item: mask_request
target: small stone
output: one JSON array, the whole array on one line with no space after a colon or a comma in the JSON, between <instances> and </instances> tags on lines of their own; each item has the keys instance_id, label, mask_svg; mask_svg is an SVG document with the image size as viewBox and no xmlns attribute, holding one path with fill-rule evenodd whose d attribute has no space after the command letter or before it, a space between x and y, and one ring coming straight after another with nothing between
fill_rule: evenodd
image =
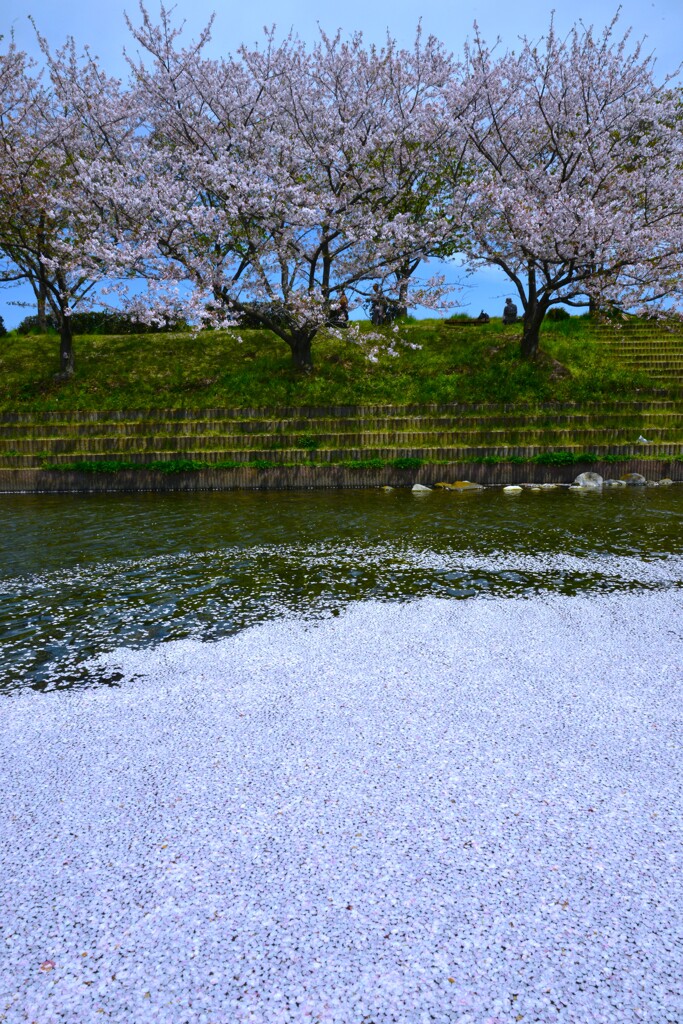
<instances>
[{"instance_id":1,"label":"small stone","mask_svg":"<svg viewBox=\"0 0 683 1024\"><path fill-rule=\"evenodd\" d=\"M448 490L452 489L453 485L447 482L440 481L435 483L434 486L435 489L439 489Z\"/></svg>"},{"instance_id":2,"label":"small stone","mask_svg":"<svg viewBox=\"0 0 683 1024\"><path fill-rule=\"evenodd\" d=\"M614 480L612 479L608 479L603 481L603 485L606 487L626 487L626 481L619 479Z\"/></svg>"},{"instance_id":3,"label":"small stone","mask_svg":"<svg viewBox=\"0 0 683 1024\"><path fill-rule=\"evenodd\" d=\"M662 486L669 486L673 485L674 481L670 478L666 477L668 478L663 478L659 480L659 485Z\"/></svg>"},{"instance_id":4,"label":"small stone","mask_svg":"<svg viewBox=\"0 0 683 1024\"><path fill-rule=\"evenodd\" d=\"M656 487L660 486L658 481L651 480L647 480L646 486L649 487Z\"/></svg>"},{"instance_id":5,"label":"small stone","mask_svg":"<svg viewBox=\"0 0 683 1024\"><path fill-rule=\"evenodd\" d=\"M551 490L558 489L558 485L554 483L544 483L539 486L543 490Z\"/></svg>"},{"instance_id":6,"label":"small stone","mask_svg":"<svg viewBox=\"0 0 683 1024\"><path fill-rule=\"evenodd\" d=\"M386 493L392 492L396 489L392 486L388 485L381 486L381 490L385 492Z\"/></svg>"},{"instance_id":7,"label":"small stone","mask_svg":"<svg viewBox=\"0 0 683 1024\"><path fill-rule=\"evenodd\" d=\"M518 485L507 485L503 487L504 493L513 494L517 494L522 492L523 488Z\"/></svg>"},{"instance_id":8,"label":"small stone","mask_svg":"<svg viewBox=\"0 0 683 1024\"><path fill-rule=\"evenodd\" d=\"M541 493L541 487L537 485L533 485L528 489L533 493Z\"/></svg>"},{"instance_id":9,"label":"small stone","mask_svg":"<svg viewBox=\"0 0 683 1024\"><path fill-rule=\"evenodd\" d=\"M646 486L647 482L646 478L642 475L637 473L627 473L620 478L627 486Z\"/></svg>"},{"instance_id":10,"label":"small stone","mask_svg":"<svg viewBox=\"0 0 683 1024\"><path fill-rule=\"evenodd\" d=\"M431 492L432 488L426 486L418 483L413 485L412 490L413 493L424 493Z\"/></svg>"}]
</instances>

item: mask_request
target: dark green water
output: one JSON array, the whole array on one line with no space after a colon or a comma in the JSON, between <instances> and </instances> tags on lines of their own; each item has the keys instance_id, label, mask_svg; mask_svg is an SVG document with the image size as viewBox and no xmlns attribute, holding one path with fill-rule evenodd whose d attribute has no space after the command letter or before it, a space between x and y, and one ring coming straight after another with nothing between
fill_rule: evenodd
<instances>
[{"instance_id":1,"label":"dark green water","mask_svg":"<svg viewBox=\"0 0 683 1024\"><path fill-rule=\"evenodd\" d=\"M462 600L490 595L526 596L546 592L578 593L679 587L683 606L683 486L669 488L612 490L601 494L576 494L563 490L507 496L497 489L466 495L368 491L283 492L69 496L0 495L0 689L114 683L116 679L95 679L81 667L90 656L121 646L140 647L189 636L206 639L223 637L260 620L294 613L315 616L334 614L348 602L368 599L407 600L426 595Z\"/></svg>"}]
</instances>

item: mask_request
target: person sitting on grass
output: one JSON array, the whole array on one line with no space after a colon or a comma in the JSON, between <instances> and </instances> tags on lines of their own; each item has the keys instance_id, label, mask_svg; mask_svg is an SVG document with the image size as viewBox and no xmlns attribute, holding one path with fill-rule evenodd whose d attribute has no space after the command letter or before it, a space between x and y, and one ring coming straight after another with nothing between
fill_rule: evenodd
<instances>
[{"instance_id":1,"label":"person sitting on grass","mask_svg":"<svg viewBox=\"0 0 683 1024\"><path fill-rule=\"evenodd\" d=\"M512 300L511 298L507 298L505 304L502 320L504 325L508 325L516 323L518 318L518 312L516 304Z\"/></svg>"},{"instance_id":2,"label":"person sitting on grass","mask_svg":"<svg viewBox=\"0 0 683 1024\"><path fill-rule=\"evenodd\" d=\"M336 302L330 304L328 321L331 326L344 327L348 326L349 318L349 300L343 288L340 292Z\"/></svg>"}]
</instances>

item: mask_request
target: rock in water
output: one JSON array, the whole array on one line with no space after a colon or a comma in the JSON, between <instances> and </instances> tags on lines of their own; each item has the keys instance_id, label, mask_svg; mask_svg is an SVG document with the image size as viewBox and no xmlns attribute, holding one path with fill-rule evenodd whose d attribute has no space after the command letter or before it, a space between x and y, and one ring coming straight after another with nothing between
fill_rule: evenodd
<instances>
[{"instance_id":1,"label":"rock in water","mask_svg":"<svg viewBox=\"0 0 683 1024\"><path fill-rule=\"evenodd\" d=\"M626 484L630 486L647 486L647 479L642 475L638 473L628 473L619 478Z\"/></svg>"},{"instance_id":2,"label":"rock in water","mask_svg":"<svg viewBox=\"0 0 683 1024\"><path fill-rule=\"evenodd\" d=\"M572 486L578 488L592 490L601 490L603 486L603 479L601 475L591 471L587 471L576 477Z\"/></svg>"},{"instance_id":3,"label":"rock in water","mask_svg":"<svg viewBox=\"0 0 683 1024\"><path fill-rule=\"evenodd\" d=\"M484 489L483 485L465 480L460 480L455 482L451 485L451 489L457 491L467 491L480 490Z\"/></svg>"}]
</instances>

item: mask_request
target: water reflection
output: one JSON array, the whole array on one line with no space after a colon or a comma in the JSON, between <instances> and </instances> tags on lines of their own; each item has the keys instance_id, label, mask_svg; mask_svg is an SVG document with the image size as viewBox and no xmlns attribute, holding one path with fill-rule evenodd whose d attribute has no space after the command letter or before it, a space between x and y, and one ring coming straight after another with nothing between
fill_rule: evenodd
<instances>
[{"instance_id":1,"label":"water reflection","mask_svg":"<svg viewBox=\"0 0 683 1024\"><path fill-rule=\"evenodd\" d=\"M294 613L315 616L332 614L346 603L370 598L395 601L430 595L460 599L493 595L522 596L544 592L576 593L682 587L683 488L622 490L582 498L564 491L525 493L510 502L498 490L466 495L434 493L417 500L406 491L292 492L0 497L0 624L2 688L116 684L116 680L92 679L81 668L84 659L119 646L144 646L182 637L221 638L260 620Z\"/></svg>"}]
</instances>

